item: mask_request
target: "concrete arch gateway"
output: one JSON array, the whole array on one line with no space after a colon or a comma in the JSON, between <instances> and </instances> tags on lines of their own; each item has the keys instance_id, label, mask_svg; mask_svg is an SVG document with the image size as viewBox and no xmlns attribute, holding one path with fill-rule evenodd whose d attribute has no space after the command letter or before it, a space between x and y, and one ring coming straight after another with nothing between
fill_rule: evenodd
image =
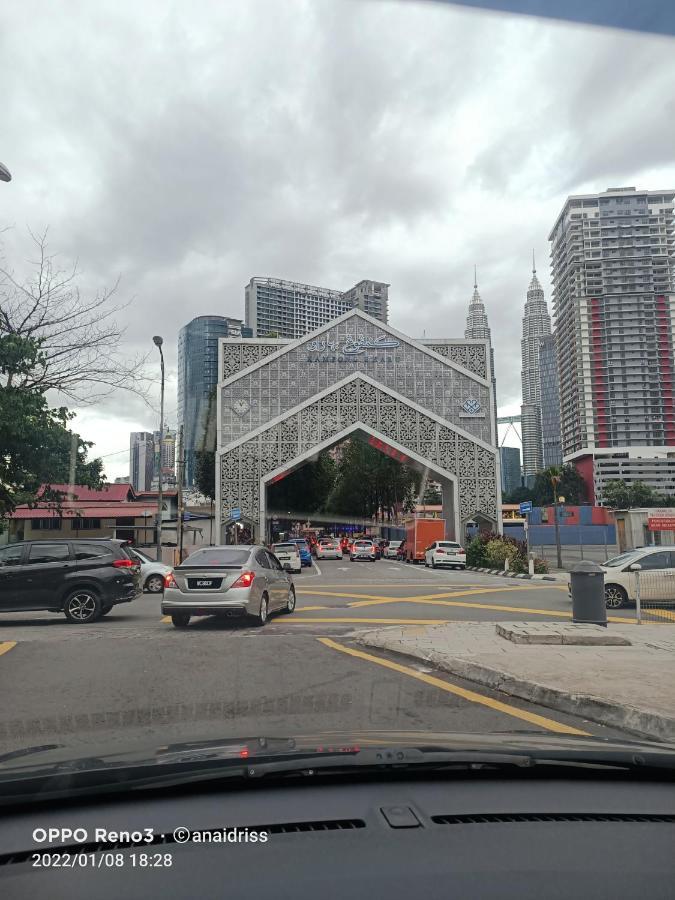
<instances>
[{"instance_id":1,"label":"concrete arch gateway","mask_svg":"<svg viewBox=\"0 0 675 900\"><path fill-rule=\"evenodd\" d=\"M477 519L497 532L501 527L499 466L489 348L486 341L439 339L412 339L355 309L302 338L293 341L265 338L221 339L219 347L219 380L217 405L216 504L222 541L233 509L240 509L242 520L252 526L257 541L266 538L266 488L324 450L350 437L362 438L413 467L429 470L430 477L441 483L447 538L463 539L465 522Z\"/></svg>"}]
</instances>

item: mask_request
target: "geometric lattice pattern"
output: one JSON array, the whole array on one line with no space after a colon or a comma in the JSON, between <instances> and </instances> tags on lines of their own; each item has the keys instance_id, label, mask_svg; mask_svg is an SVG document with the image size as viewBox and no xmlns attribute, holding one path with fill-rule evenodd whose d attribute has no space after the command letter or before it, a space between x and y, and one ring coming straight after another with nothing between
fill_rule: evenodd
<instances>
[{"instance_id":1,"label":"geometric lattice pattern","mask_svg":"<svg viewBox=\"0 0 675 900\"><path fill-rule=\"evenodd\" d=\"M483 378L487 378L486 351L485 345L470 345L466 343L457 344L447 343L433 344L422 340L423 345L444 357Z\"/></svg>"},{"instance_id":2,"label":"geometric lattice pattern","mask_svg":"<svg viewBox=\"0 0 675 900\"><path fill-rule=\"evenodd\" d=\"M230 343L224 340L223 345L223 367L221 377L224 380L275 352L283 346L282 342L271 344L256 343L246 344L235 342Z\"/></svg>"},{"instance_id":3,"label":"geometric lattice pattern","mask_svg":"<svg viewBox=\"0 0 675 900\"><path fill-rule=\"evenodd\" d=\"M448 424L443 424L366 380L357 377L247 440L234 441L222 454L220 475L221 519L225 520L228 510L236 506L241 508L243 518L257 521L260 505L260 480L276 469L290 465L294 460L348 428L362 424L384 439L389 439L429 461L444 473L458 477L458 499L460 520L465 521L479 512L496 521L497 513L495 453L460 434Z\"/></svg>"}]
</instances>

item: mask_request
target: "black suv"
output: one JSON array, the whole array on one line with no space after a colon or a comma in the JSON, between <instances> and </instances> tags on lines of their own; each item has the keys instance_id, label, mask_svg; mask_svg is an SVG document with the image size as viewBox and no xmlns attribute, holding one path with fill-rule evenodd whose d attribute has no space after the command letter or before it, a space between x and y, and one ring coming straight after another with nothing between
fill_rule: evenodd
<instances>
[{"instance_id":1,"label":"black suv","mask_svg":"<svg viewBox=\"0 0 675 900\"><path fill-rule=\"evenodd\" d=\"M84 540L31 540L0 547L0 613L8 612L47 611L63 612L69 621L77 623L92 622L109 612L115 604L132 601L141 591L140 563L127 552L127 542L117 539Z\"/></svg>"}]
</instances>

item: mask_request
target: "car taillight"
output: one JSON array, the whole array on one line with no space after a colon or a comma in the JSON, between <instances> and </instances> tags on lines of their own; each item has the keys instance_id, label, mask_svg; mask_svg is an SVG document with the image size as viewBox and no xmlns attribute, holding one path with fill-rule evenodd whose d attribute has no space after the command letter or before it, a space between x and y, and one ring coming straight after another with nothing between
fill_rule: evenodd
<instances>
[{"instance_id":1,"label":"car taillight","mask_svg":"<svg viewBox=\"0 0 675 900\"><path fill-rule=\"evenodd\" d=\"M237 588L248 587L252 584L255 577L255 573L247 570L242 572L241 574L231 586L231 588Z\"/></svg>"},{"instance_id":2,"label":"car taillight","mask_svg":"<svg viewBox=\"0 0 675 900\"><path fill-rule=\"evenodd\" d=\"M465 549L460 547L457 551L458 554L465 554Z\"/></svg>"},{"instance_id":3,"label":"car taillight","mask_svg":"<svg viewBox=\"0 0 675 900\"><path fill-rule=\"evenodd\" d=\"M442 555L446 552L445 551L441 549L437 549L437 554Z\"/></svg>"},{"instance_id":4,"label":"car taillight","mask_svg":"<svg viewBox=\"0 0 675 900\"><path fill-rule=\"evenodd\" d=\"M113 567L120 568L132 568L137 566L138 564L132 560L128 558L123 558L119 559L114 559L112 563Z\"/></svg>"},{"instance_id":5,"label":"car taillight","mask_svg":"<svg viewBox=\"0 0 675 900\"><path fill-rule=\"evenodd\" d=\"M164 579L164 587L167 588L178 587L174 577L173 573L168 573Z\"/></svg>"}]
</instances>

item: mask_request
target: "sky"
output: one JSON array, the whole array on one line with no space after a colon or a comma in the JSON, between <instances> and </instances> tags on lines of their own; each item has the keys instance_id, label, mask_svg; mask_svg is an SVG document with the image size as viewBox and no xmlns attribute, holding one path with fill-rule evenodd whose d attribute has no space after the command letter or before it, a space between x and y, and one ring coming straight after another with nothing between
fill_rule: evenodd
<instances>
[{"instance_id":1,"label":"sky","mask_svg":"<svg viewBox=\"0 0 675 900\"><path fill-rule=\"evenodd\" d=\"M390 325L414 337L462 337L475 264L493 335L500 414L519 412L521 318L535 249L538 275L550 304L548 235L567 195L629 185L658 190L675 187L675 56L672 39L403 0L257 0L191 3L26 0L5 11L0 41L3 118L0 159L14 175L11 184L0 184L0 221L3 261L20 279L30 272L31 247L28 232L49 228L49 247L66 265L77 259L83 297L120 280L118 322L126 328L122 354L150 353L149 372L158 376L148 403L119 389L95 404L78 406L74 427L103 456L109 478L128 474L128 432L159 427L159 365L151 335L164 336L167 365L167 422L176 424L176 342L179 329L197 314L243 315L244 286L253 275L267 275L345 290L364 277L390 283Z\"/></svg>"}]
</instances>

